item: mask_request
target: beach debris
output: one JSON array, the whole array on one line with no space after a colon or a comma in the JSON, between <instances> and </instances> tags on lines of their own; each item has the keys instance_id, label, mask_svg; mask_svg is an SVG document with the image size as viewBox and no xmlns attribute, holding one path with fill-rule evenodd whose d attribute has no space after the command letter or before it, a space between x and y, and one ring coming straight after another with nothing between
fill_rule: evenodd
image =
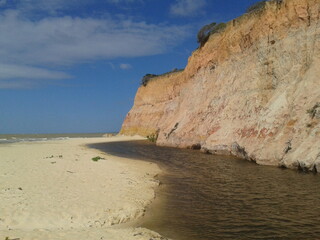
<instances>
[{"instance_id":1,"label":"beach debris","mask_svg":"<svg viewBox=\"0 0 320 240\"><path fill-rule=\"evenodd\" d=\"M20 186L18 189L22 191L23 190Z\"/></svg>"},{"instance_id":2,"label":"beach debris","mask_svg":"<svg viewBox=\"0 0 320 240\"><path fill-rule=\"evenodd\" d=\"M105 160L105 159L99 156L92 158L92 161L98 162L100 160Z\"/></svg>"},{"instance_id":3,"label":"beach debris","mask_svg":"<svg viewBox=\"0 0 320 240\"><path fill-rule=\"evenodd\" d=\"M55 164L56 162L57 161L53 161L52 163L51 161L51 164Z\"/></svg>"},{"instance_id":4,"label":"beach debris","mask_svg":"<svg viewBox=\"0 0 320 240\"><path fill-rule=\"evenodd\" d=\"M57 155L59 156L50 155L52 156L48 156L44 158L46 159L59 158L63 158L63 155Z\"/></svg>"},{"instance_id":5,"label":"beach debris","mask_svg":"<svg viewBox=\"0 0 320 240\"><path fill-rule=\"evenodd\" d=\"M66 171L69 173L74 174L75 172L70 171Z\"/></svg>"}]
</instances>

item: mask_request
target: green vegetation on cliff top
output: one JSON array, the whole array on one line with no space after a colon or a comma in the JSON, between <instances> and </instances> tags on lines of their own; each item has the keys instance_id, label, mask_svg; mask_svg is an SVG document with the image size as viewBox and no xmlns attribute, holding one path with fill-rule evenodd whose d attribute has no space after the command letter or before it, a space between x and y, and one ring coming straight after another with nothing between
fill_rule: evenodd
<instances>
[{"instance_id":1,"label":"green vegetation on cliff top","mask_svg":"<svg viewBox=\"0 0 320 240\"><path fill-rule=\"evenodd\" d=\"M210 36L214 34L221 33L226 29L227 25L227 23L219 23L213 22L202 27L198 32L197 37L197 41L199 44L199 48L203 47L208 40L209 40ZM267 2L279 4L282 4L283 0L264 0L255 3L249 7L247 9L246 14L259 14L263 12L265 8ZM153 79L157 77L163 76L177 72L183 71L185 69L173 69L172 71L164 73L164 74L157 75L153 74L146 74L141 80L141 85L143 86L147 86L148 82ZM240 16L238 19L241 18Z\"/></svg>"}]
</instances>

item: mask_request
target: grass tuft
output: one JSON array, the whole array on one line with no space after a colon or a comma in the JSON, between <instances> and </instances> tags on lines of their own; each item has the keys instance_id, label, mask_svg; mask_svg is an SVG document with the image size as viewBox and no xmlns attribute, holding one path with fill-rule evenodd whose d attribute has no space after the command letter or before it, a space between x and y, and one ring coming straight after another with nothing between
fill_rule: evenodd
<instances>
[{"instance_id":1,"label":"grass tuft","mask_svg":"<svg viewBox=\"0 0 320 240\"><path fill-rule=\"evenodd\" d=\"M99 156L96 157L92 158L92 161L97 162L100 160L104 160L105 159Z\"/></svg>"},{"instance_id":2,"label":"grass tuft","mask_svg":"<svg viewBox=\"0 0 320 240\"><path fill-rule=\"evenodd\" d=\"M154 134L149 135L148 134L147 139L152 142L156 142L158 138L158 133L154 133Z\"/></svg>"}]
</instances>

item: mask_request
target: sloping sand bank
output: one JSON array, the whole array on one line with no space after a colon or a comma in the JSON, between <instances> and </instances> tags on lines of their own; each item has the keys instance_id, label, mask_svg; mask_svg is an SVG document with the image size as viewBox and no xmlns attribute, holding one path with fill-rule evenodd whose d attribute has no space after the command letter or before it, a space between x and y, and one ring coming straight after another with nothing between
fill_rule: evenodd
<instances>
[{"instance_id":1,"label":"sloping sand bank","mask_svg":"<svg viewBox=\"0 0 320 240\"><path fill-rule=\"evenodd\" d=\"M111 239L164 239L159 235L147 229L117 226L117 224L129 222L143 216L146 207L154 197L154 188L159 184L153 177L161 171L156 164L135 160L131 160L108 155L97 150L86 148L86 144L111 141L134 140L130 137L113 137L111 138L95 138L71 139L55 141L7 144L0 145L0 240L7 238L24 240L35 239L66 240ZM93 157L102 157L100 161L92 161Z\"/></svg>"}]
</instances>

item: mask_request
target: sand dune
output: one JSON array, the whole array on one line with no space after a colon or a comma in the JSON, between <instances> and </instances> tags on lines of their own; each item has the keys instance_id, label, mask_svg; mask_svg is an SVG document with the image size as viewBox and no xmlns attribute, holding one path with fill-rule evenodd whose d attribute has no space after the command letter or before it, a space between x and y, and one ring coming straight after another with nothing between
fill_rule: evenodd
<instances>
[{"instance_id":1,"label":"sand dune","mask_svg":"<svg viewBox=\"0 0 320 240\"><path fill-rule=\"evenodd\" d=\"M144 215L145 207L154 199L154 188L159 184L153 177L161 171L157 165L141 161L126 159L108 155L97 150L87 148L85 144L100 142L128 140L134 138L122 137L114 137L112 138L104 138L72 139L56 141L7 144L0 144L0 240L7 238L12 239L18 238L23 239L79 239L154 239L161 238L158 234L145 229L129 227L114 227L120 223L125 223L139 218ZM91 159L98 156L104 158L96 162Z\"/></svg>"}]
</instances>

